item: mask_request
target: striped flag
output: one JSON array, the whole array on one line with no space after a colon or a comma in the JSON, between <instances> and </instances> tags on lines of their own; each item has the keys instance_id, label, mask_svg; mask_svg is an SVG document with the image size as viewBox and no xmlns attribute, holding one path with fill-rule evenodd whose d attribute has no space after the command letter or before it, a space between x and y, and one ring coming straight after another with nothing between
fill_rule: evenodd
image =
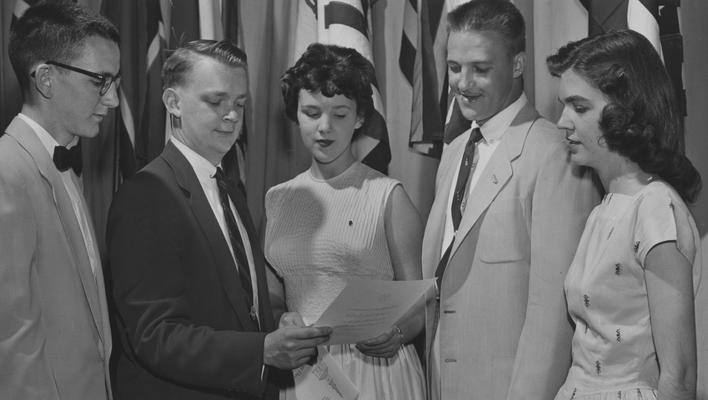
<instances>
[{"instance_id":1,"label":"striped flag","mask_svg":"<svg viewBox=\"0 0 708 400\"><path fill-rule=\"evenodd\" d=\"M245 189L246 179L246 158L248 130L247 127L252 126L251 115L251 101L249 92L249 100L246 104L241 132L234 145L224 157L223 162L224 169L231 177L235 181L240 181ZM223 28L223 38L229 40L237 44L245 53L245 47L243 41L242 25L240 21L240 9L238 1L224 0L222 4L221 17L221 25Z\"/></svg>"},{"instance_id":2,"label":"striped flag","mask_svg":"<svg viewBox=\"0 0 708 400\"><path fill-rule=\"evenodd\" d=\"M139 128L133 140L138 169L143 167L162 152L166 140L165 135L165 123L166 113L162 101L162 92L161 69L165 60L166 36L159 0L145 0L146 16L145 26L148 43L145 61L145 90L140 99L142 105L139 117Z\"/></svg>"},{"instance_id":3,"label":"striped flag","mask_svg":"<svg viewBox=\"0 0 708 400\"><path fill-rule=\"evenodd\" d=\"M114 139L114 190L118 187L122 179L129 177L152 160L162 151L165 141L165 113L161 98L161 68L165 57L166 39L166 32L159 0L147 0L138 2L102 2L102 13L116 25L121 33L121 67L122 79L120 91L120 105L117 111L113 129Z\"/></svg>"},{"instance_id":4,"label":"striped flag","mask_svg":"<svg viewBox=\"0 0 708 400\"><path fill-rule=\"evenodd\" d=\"M685 91L682 79L683 43L680 31L679 14L680 0L580 0L589 13L589 35L593 36L614 29L630 29L638 32L645 36L654 46L662 58L672 80L683 115L686 115L686 108Z\"/></svg>"},{"instance_id":5,"label":"striped flag","mask_svg":"<svg viewBox=\"0 0 708 400\"><path fill-rule=\"evenodd\" d=\"M445 23L447 13L444 0L405 0L403 30L399 60L399 65L404 76L409 85L410 95L412 102L411 122L409 146L420 153L436 157L441 155L444 132L442 117L447 107L446 44L447 33Z\"/></svg>"},{"instance_id":6,"label":"striped flag","mask_svg":"<svg viewBox=\"0 0 708 400\"><path fill-rule=\"evenodd\" d=\"M295 59L299 58L310 43L317 42L328 44L332 44L355 49L374 65L370 37L371 30L369 17L370 1L364 0L303 0L298 3L298 21L295 42ZM382 99L375 76L371 76L375 111L361 129L361 134L354 139L353 148L356 157L364 163L375 169L385 173L391 157Z\"/></svg>"}]
</instances>

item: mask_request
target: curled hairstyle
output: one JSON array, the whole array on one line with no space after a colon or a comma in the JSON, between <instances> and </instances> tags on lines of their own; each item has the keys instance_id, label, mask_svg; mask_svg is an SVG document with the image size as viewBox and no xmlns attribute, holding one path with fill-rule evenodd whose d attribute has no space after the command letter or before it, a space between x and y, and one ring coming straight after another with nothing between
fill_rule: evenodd
<instances>
[{"instance_id":1,"label":"curled hairstyle","mask_svg":"<svg viewBox=\"0 0 708 400\"><path fill-rule=\"evenodd\" d=\"M226 65L234 67L247 69L247 58L245 52L239 48L232 42L227 40L218 41L201 39L188 42L183 46L177 49L168 57L163 66L162 75L163 89L179 86L184 86L186 82L188 74L200 57L207 57L218 61Z\"/></svg>"},{"instance_id":2,"label":"curled hairstyle","mask_svg":"<svg viewBox=\"0 0 708 400\"><path fill-rule=\"evenodd\" d=\"M83 49L84 41L91 36L97 36L119 44L120 40L119 33L115 26L104 17L92 13L80 6L70 2L59 2L55 3L42 3L27 9L20 19L12 26L9 43L9 57L21 89L26 94L29 90L29 81L31 70L36 65L50 60L68 64L80 56Z\"/></svg>"},{"instance_id":3,"label":"curled hairstyle","mask_svg":"<svg viewBox=\"0 0 708 400\"><path fill-rule=\"evenodd\" d=\"M493 31L499 33L504 39L509 55L513 56L525 50L525 22L519 10L508 0L473 0L461 5L448 14L447 20L448 24L448 32L485 31Z\"/></svg>"},{"instance_id":4,"label":"curled hairstyle","mask_svg":"<svg viewBox=\"0 0 708 400\"><path fill-rule=\"evenodd\" d=\"M317 43L312 43L306 50L293 67L289 68L281 78L281 91L285 106L286 115L297 124L297 113L300 89L313 93L321 92L326 97L342 95L355 101L357 109L357 115L366 121L370 117L374 110L370 77L374 77L374 71L370 62L354 49Z\"/></svg>"},{"instance_id":5,"label":"curled hairstyle","mask_svg":"<svg viewBox=\"0 0 708 400\"><path fill-rule=\"evenodd\" d=\"M609 149L634 162L646 173L657 175L674 187L686 202L693 202L701 188L701 178L694 166L680 151L679 143L682 132L682 125L674 90L669 77L658 54L648 40L639 33L629 30L619 30L569 43L547 59L547 64L551 74L558 77L567 70L572 70L605 95L609 102L601 112L599 125Z\"/></svg>"}]
</instances>

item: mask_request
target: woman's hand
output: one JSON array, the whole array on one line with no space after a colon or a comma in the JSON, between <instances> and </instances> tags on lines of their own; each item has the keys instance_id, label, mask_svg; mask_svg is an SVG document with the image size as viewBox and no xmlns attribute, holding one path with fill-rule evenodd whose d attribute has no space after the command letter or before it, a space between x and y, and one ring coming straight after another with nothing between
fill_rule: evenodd
<instances>
[{"instance_id":1,"label":"woman's hand","mask_svg":"<svg viewBox=\"0 0 708 400\"><path fill-rule=\"evenodd\" d=\"M403 334L398 326L394 326L391 330L373 338L360 342L356 344L357 349L366 355L373 357L379 357L388 358L393 357L404 344L404 338Z\"/></svg>"}]
</instances>

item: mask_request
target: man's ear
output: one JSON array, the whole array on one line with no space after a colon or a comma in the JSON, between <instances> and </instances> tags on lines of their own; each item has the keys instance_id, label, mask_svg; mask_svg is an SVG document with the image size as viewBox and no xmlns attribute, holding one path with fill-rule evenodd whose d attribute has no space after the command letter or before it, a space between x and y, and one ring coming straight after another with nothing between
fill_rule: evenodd
<instances>
[{"instance_id":1,"label":"man's ear","mask_svg":"<svg viewBox=\"0 0 708 400\"><path fill-rule=\"evenodd\" d=\"M522 77L525 69L527 54L523 51L522 51L513 56L513 77L518 78Z\"/></svg>"},{"instance_id":2,"label":"man's ear","mask_svg":"<svg viewBox=\"0 0 708 400\"><path fill-rule=\"evenodd\" d=\"M45 98L51 98L53 94L52 86L54 78L51 71L50 67L46 64L40 64L35 67L33 72L34 80L35 87L40 94Z\"/></svg>"},{"instance_id":3,"label":"man's ear","mask_svg":"<svg viewBox=\"0 0 708 400\"><path fill-rule=\"evenodd\" d=\"M162 99L168 113L173 116L179 118L181 117L180 100L179 94L177 92L174 88L166 88L163 92Z\"/></svg>"}]
</instances>

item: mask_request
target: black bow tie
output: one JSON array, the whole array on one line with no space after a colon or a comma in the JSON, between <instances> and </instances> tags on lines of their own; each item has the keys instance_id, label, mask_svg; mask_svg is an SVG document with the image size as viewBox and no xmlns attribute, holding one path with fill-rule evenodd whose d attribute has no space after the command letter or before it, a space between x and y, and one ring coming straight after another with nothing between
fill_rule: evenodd
<instances>
[{"instance_id":1,"label":"black bow tie","mask_svg":"<svg viewBox=\"0 0 708 400\"><path fill-rule=\"evenodd\" d=\"M82 165L81 148L80 144L78 144L70 149L63 146L56 146L54 150L53 160L58 170L64 172L70 168L73 169L77 176L80 176L82 169Z\"/></svg>"}]
</instances>

